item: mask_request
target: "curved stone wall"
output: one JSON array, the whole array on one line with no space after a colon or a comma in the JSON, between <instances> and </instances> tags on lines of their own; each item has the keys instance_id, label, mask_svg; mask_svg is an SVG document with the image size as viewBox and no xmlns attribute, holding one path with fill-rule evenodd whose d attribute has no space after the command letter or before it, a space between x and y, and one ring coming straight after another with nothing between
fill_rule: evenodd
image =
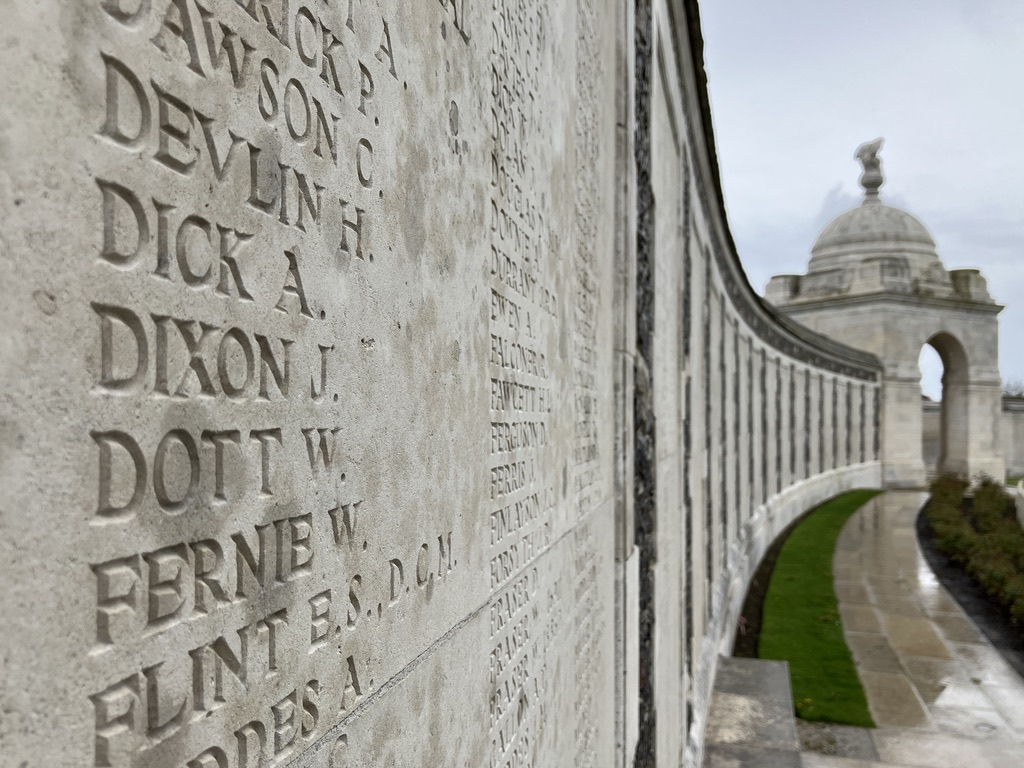
<instances>
[{"instance_id":1,"label":"curved stone wall","mask_svg":"<svg viewBox=\"0 0 1024 768\"><path fill-rule=\"evenodd\" d=\"M639 264L648 262L654 309L651 353L642 357L652 371L654 446L649 455L638 454L638 462L651 464L658 497L646 525L657 530L653 548L640 541L640 571L653 571L652 690L651 709L657 713L656 765L674 764L679 753L693 765L701 756L703 725L718 654L729 652L748 581L769 543L797 516L829 497L850 488L880 485L878 418L880 366L876 358L840 345L781 317L753 292L739 264L725 217L710 122L694 4L688 4L685 18L671 4L653 2L650 165L653 206L650 241L640 240Z\"/></svg>"},{"instance_id":2,"label":"curved stone wall","mask_svg":"<svg viewBox=\"0 0 1024 768\"><path fill-rule=\"evenodd\" d=\"M544 766L697 765L717 655L728 651L748 579L769 542L801 512L845 488L878 484L878 362L781 318L750 289L725 220L703 73L697 4L652 0L445 0L398 4L383 0L101 0L89 4L47 1L10 9L1 28L0 217L4 252L0 531L4 568L0 742L10 764L168 768L391 765Z\"/></svg>"}]
</instances>

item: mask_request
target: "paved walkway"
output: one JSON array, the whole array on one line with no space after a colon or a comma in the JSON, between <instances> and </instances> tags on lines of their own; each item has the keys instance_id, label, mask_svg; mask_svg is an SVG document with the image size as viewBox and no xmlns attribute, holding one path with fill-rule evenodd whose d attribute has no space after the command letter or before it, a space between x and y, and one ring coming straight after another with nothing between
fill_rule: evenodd
<instances>
[{"instance_id":1,"label":"paved walkway","mask_svg":"<svg viewBox=\"0 0 1024 768\"><path fill-rule=\"evenodd\" d=\"M928 768L1024 768L1024 682L989 643L937 581L916 544L915 519L926 495L918 492L885 492L851 517L839 539L834 562L836 586L845 631L878 728L870 732L878 761L830 757L806 752L802 755L805 768L885 768L910 766Z\"/></svg>"}]
</instances>

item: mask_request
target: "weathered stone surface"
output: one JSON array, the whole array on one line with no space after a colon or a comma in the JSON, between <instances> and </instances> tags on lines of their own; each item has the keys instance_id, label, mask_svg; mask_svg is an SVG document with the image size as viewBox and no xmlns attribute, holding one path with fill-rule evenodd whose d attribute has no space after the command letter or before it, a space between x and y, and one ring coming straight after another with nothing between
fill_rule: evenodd
<instances>
[{"instance_id":1,"label":"weathered stone surface","mask_svg":"<svg viewBox=\"0 0 1024 768\"><path fill-rule=\"evenodd\" d=\"M1007 475L1015 477L1024 476L1024 401L1018 399L1004 398L1002 405L1002 416L1000 430L1002 441L1003 454L1005 458Z\"/></svg>"},{"instance_id":2,"label":"weathered stone surface","mask_svg":"<svg viewBox=\"0 0 1024 768\"><path fill-rule=\"evenodd\" d=\"M707 768L731 766L762 766L769 768L800 765L800 743L798 739L787 662L739 658L721 658L715 681L706 734L707 748L703 765Z\"/></svg>"},{"instance_id":3,"label":"weathered stone surface","mask_svg":"<svg viewBox=\"0 0 1024 768\"><path fill-rule=\"evenodd\" d=\"M610 369L611 179L614 72L598 55L615 43L602 3L330 2L105 2L8 8L4 37L3 130L5 281L5 559L18 586L5 600L5 711L2 738L5 761L69 765L243 765L303 758L315 765L581 763L611 754L612 672L611 390Z\"/></svg>"}]
</instances>

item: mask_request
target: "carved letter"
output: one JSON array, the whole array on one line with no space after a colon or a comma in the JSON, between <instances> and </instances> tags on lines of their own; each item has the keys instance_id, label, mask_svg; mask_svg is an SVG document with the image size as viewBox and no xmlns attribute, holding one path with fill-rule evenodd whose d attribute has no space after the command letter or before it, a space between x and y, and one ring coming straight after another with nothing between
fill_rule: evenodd
<instances>
[{"instance_id":1,"label":"carved letter","mask_svg":"<svg viewBox=\"0 0 1024 768\"><path fill-rule=\"evenodd\" d=\"M100 255L107 262L121 268L130 268L149 239L148 219L140 201L135 194L122 185L97 179L97 183L102 193L103 206L103 245ZM123 250L118 248L117 235L117 199L126 205L134 217L135 233L134 242L130 248Z\"/></svg>"},{"instance_id":2,"label":"carved letter","mask_svg":"<svg viewBox=\"0 0 1024 768\"><path fill-rule=\"evenodd\" d=\"M168 737L178 730L185 724L188 706L188 693L184 695L176 713L161 724L160 709L160 697L158 672L164 661L150 667L143 669L143 674L146 680L147 696L147 736L154 741L159 741Z\"/></svg>"},{"instance_id":3,"label":"carved letter","mask_svg":"<svg viewBox=\"0 0 1024 768\"><path fill-rule=\"evenodd\" d=\"M362 694L361 686L355 664L354 657L348 656L346 660L346 670L341 707L340 711L344 713L348 711L351 705L358 701ZM354 698L350 705L348 698L350 693L354 694Z\"/></svg>"},{"instance_id":4,"label":"carved letter","mask_svg":"<svg viewBox=\"0 0 1024 768\"><path fill-rule=\"evenodd\" d=\"M140 0L137 7L134 11L128 11L121 7L122 0L103 0L101 7L113 18L127 27L131 26L149 12L150 0Z\"/></svg>"},{"instance_id":5,"label":"carved letter","mask_svg":"<svg viewBox=\"0 0 1024 768\"><path fill-rule=\"evenodd\" d=\"M119 431L100 432L92 431L91 435L99 447L99 496L96 516L110 520L127 520L133 516L144 495L146 475L146 463L142 452L135 440L125 432ZM111 499L113 467L113 453L112 448L115 444L120 447L129 455L134 471L134 482L131 496L127 502L119 506L115 505Z\"/></svg>"},{"instance_id":6,"label":"carved letter","mask_svg":"<svg viewBox=\"0 0 1024 768\"><path fill-rule=\"evenodd\" d=\"M234 86L238 88L242 83L248 71L251 55L256 49L233 30L220 22L222 36L219 52L215 44L213 26L212 22L214 17L213 13L196 2L201 17L209 56L214 68L221 70L224 66L224 59L227 58ZM238 50L239 43L243 49L240 57Z\"/></svg>"},{"instance_id":7,"label":"carved letter","mask_svg":"<svg viewBox=\"0 0 1024 768\"><path fill-rule=\"evenodd\" d=\"M187 768L228 768L229 764L225 753L220 747L211 747L203 752L195 758L187 763Z\"/></svg>"},{"instance_id":8,"label":"carved letter","mask_svg":"<svg viewBox=\"0 0 1024 768\"><path fill-rule=\"evenodd\" d=\"M356 158L357 174L361 185L365 188L371 187L372 183L373 159L373 148L369 140L365 138L361 138L357 145Z\"/></svg>"},{"instance_id":9,"label":"carved letter","mask_svg":"<svg viewBox=\"0 0 1024 768\"><path fill-rule=\"evenodd\" d=\"M133 149L141 147L150 128L151 122L151 109L143 85L131 70L119 60L105 54L100 54L106 66L106 121L100 132L101 135L126 148ZM135 99L134 104L139 113L137 126L132 133L128 133L121 127L122 107L120 99L123 90L119 85L120 80L128 85Z\"/></svg>"},{"instance_id":10,"label":"carved letter","mask_svg":"<svg viewBox=\"0 0 1024 768\"><path fill-rule=\"evenodd\" d=\"M194 273L188 260L189 231L199 231L205 234L207 243L212 246L212 228L210 222L198 215L191 215L184 219L177 231L176 244L176 254L178 267L186 284L193 287L205 284L208 280L212 272L212 262L206 265L205 271L200 274Z\"/></svg>"},{"instance_id":11,"label":"carved letter","mask_svg":"<svg viewBox=\"0 0 1024 768\"><path fill-rule=\"evenodd\" d=\"M197 111L193 110L196 118L200 124L203 133L209 159L217 181L222 181L232 161L236 148L245 141L239 136L229 129L228 134L231 142L222 160L220 157L213 134L213 120L203 115Z\"/></svg>"},{"instance_id":12,"label":"carved letter","mask_svg":"<svg viewBox=\"0 0 1024 768\"><path fill-rule=\"evenodd\" d=\"M242 399L254 375L254 356L251 344L247 336L239 328L235 327L228 330L222 337L218 351L218 378L225 395L232 399ZM241 353L244 361L244 375L241 382L236 385L231 381L228 362L229 358L229 347L227 343L229 339L234 341Z\"/></svg>"},{"instance_id":13,"label":"carved letter","mask_svg":"<svg viewBox=\"0 0 1024 768\"><path fill-rule=\"evenodd\" d=\"M252 301L253 297L245 288L237 261L236 251L247 244L254 236L217 225L220 236L220 278L216 292L221 295L227 296L231 294L229 283L229 278L234 281L237 292L240 299ZM233 235L234 241L230 242Z\"/></svg>"},{"instance_id":14,"label":"carved letter","mask_svg":"<svg viewBox=\"0 0 1024 768\"><path fill-rule=\"evenodd\" d=\"M283 252L288 262L287 272L281 296L275 308L283 312L287 312L286 295L292 295L298 297L300 308L300 314L312 318L305 295L297 261L297 248L296 252L288 251Z\"/></svg>"},{"instance_id":15,"label":"carved letter","mask_svg":"<svg viewBox=\"0 0 1024 768\"><path fill-rule=\"evenodd\" d=\"M189 55L189 61L188 68L201 76L205 77L200 63L198 49L193 25L185 0L170 0L161 28L152 41L157 48L166 52L166 37L169 32L183 41L187 48Z\"/></svg>"},{"instance_id":16,"label":"carved letter","mask_svg":"<svg viewBox=\"0 0 1024 768\"><path fill-rule=\"evenodd\" d=\"M347 504L330 509L328 513L331 519L333 535L335 543L339 548L342 544L342 533L343 529L349 548L353 547L355 543L355 529L358 522L358 511L363 501L358 501L351 504Z\"/></svg>"},{"instance_id":17,"label":"carved letter","mask_svg":"<svg viewBox=\"0 0 1024 768\"><path fill-rule=\"evenodd\" d=\"M277 359L272 352L268 338L257 333L255 337L260 350L261 361L260 382L260 397L270 400L267 376L268 370L282 396L287 398L290 385L290 348L293 342L286 339L281 339L284 360L283 369L278 364Z\"/></svg>"},{"instance_id":18,"label":"carved letter","mask_svg":"<svg viewBox=\"0 0 1024 768\"><path fill-rule=\"evenodd\" d=\"M111 739L119 734L131 732L137 730L137 705L139 701L139 688L137 675L133 675L90 697L95 709L95 758L94 763L97 768L109 768L113 765L111 751Z\"/></svg>"},{"instance_id":19,"label":"carved letter","mask_svg":"<svg viewBox=\"0 0 1024 768\"><path fill-rule=\"evenodd\" d=\"M227 501L224 483L224 447L230 442L240 447L241 441L240 431L234 430L227 430L225 431L204 431L201 436L202 443L214 445L215 451L215 499L219 501Z\"/></svg>"},{"instance_id":20,"label":"carved letter","mask_svg":"<svg viewBox=\"0 0 1024 768\"><path fill-rule=\"evenodd\" d=\"M153 486L158 501L162 509L169 514L178 514L184 512L198 489L200 478L200 468L197 444L190 433L182 429L170 430L161 440L156 451L153 468ZM171 500L166 486L165 469L166 458L172 441L176 442L184 448L188 461L188 482L185 492L179 500Z\"/></svg>"},{"instance_id":21,"label":"carved letter","mask_svg":"<svg viewBox=\"0 0 1024 768\"><path fill-rule=\"evenodd\" d=\"M190 106L176 97L164 91L153 82L153 87L157 95L158 109L158 149L153 157L160 163L184 176L192 175L199 149L193 145L191 138L194 114ZM172 155L170 142L171 138L191 155L187 161ZM178 125L172 122L170 107L187 120L187 126Z\"/></svg>"},{"instance_id":22,"label":"carved letter","mask_svg":"<svg viewBox=\"0 0 1024 768\"><path fill-rule=\"evenodd\" d=\"M122 392L141 387L145 382L148 370L148 341L140 318L128 309L95 303L91 305L100 318L101 366L100 387L113 392ZM121 376L115 375L115 361L114 321L128 329L134 341L133 356L134 362L121 371L130 370L129 374Z\"/></svg>"},{"instance_id":23,"label":"carved letter","mask_svg":"<svg viewBox=\"0 0 1024 768\"><path fill-rule=\"evenodd\" d=\"M341 430L337 428L330 429L322 428L301 429L306 441L307 453L313 477L318 479L320 471L319 467L322 465L325 472L331 472L336 456L336 445L337 435ZM329 447L327 438L329 434L332 438ZM314 436L318 436L318 441Z\"/></svg>"},{"instance_id":24,"label":"carved letter","mask_svg":"<svg viewBox=\"0 0 1024 768\"><path fill-rule=\"evenodd\" d=\"M356 217L354 222L346 217L346 213L348 202L344 200L340 200L342 212L342 236L340 246L341 250L360 259L363 259L362 240L363 215L364 210L356 207ZM355 235L355 246L354 255L349 246L348 235L350 231Z\"/></svg>"},{"instance_id":25,"label":"carved letter","mask_svg":"<svg viewBox=\"0 0 1024 768\"><path fill-rule=\"evenodd\" d=\"M335 348L332 346L318 345L321 355L321 365L320 386L319 391L317 391L315 379L311 376L310 378L311 382L310 392L312 401L316 403L321 403L324 399L326 391L328 374L328 353Z\"/></svg>"},{"instance_id":26,"label":"carved letter","mask_svg":"<svg viewBox=\"0 0 1024 768\"><path fill-rule=\"evenodd\" d=\"M264 59L261 63L261 86L259 90L258 101L259 112L266 122L271 123L276 116L278 109L278 103L275 88L279 78L279 70L272 60ZM270 75L272 74L275 82L271 82Z\"/></svg>"},{"instance_id":27,"label":"carved letter","mask_svg":"<svg viewBox=\"0 0 1024 768\"><path fill-rule=\"evenodd\" d=\"M375 55L376 59L384 65L386 57L389 68L389 73L398 81L393 55L391 39L388 24L386 20L382 19L383 23L383 30L381 42L378 50Z\"/></svg>"},{"instance_id":28,"label":"carved letter","mask_svg":"<svg viewBox=\"0 0 1024 768\"><path fill-rule=\"evenodd\" d=\"M390 561L390 593L389 606L397 603L401 596L401 590L404 585L404 569L400 560L396 558Z\"/></svg>"},{"instance_id":29,"label":"carved letter","mask_svg":"<svg viewBox=\"0 0 1024 768\"><path fill-rule=\"evenodd\" d=\"M112 560L91 567L96 577L97 605L96 621L97 625L97 643L111 646L114 642L111 630L111 620L113 616L126 613L133 614L137 613L137 587L140 581L139 567L136 556Z\"/></svg>"},{"instance_id":30,"label":"carved letter","mask_svg":"<svg viewBox=\"0 0 1024 768\"><path fill-rule=\"evenodd\" d=\"M261 447L261 470L262 474L261 495L272 495L270 484L271 465L270 456L270 440L274 438L280 446L282 443L282 432L280 428L256 430L249 431L251 439L258 440Z\"/></svg>"},{"instance_id":31,"label":"carved letter","mask_svg":"<svg viewBox=\"0 0 1024 768\"><path fill-rule=\"evenodd\" d=\"M360 74L360 103L358 109L363 115L367 115L366 108L368 102L372 100L375 88L372 75L362 62L359 62Z\"/></svg>"}]
</instances>

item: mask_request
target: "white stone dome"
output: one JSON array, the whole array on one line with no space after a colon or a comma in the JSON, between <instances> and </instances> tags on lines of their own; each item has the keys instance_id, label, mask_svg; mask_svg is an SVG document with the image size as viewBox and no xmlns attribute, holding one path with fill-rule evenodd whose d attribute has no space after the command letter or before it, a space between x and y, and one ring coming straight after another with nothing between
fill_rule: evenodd
<instances>
[{"instance_id":1,"label":"white stone dome","mask_svg":"<svg viewBox=\"0 0 1024 768\"><path fill-rule=\"evenodd\" d=\"M911 272L915 277L942 266L934 240L924 225L911 214L898 208L881 203L877 196L868 196L862 204L837 216L823 229L812 249L812 256L808 266L808 273L856 268L867 259L882 257L904 258Z\"/></svg>"},{"instance_id":2,"label":"white stone dome","mask_svg":"<svg viewBox=\"0 0 1024 768\"><path fill-rule=\"evenodd\" d=\"M777 275L771 278L766 290L766 300L779 307L788 307L846 296L864 296L876 294L902 294L992 304L984 279L977 270L946 271L937 253L935 241L920 220L904 210L882 203L878 191L885 182L878 153L882 145L882 138L858 147L855 157L864 166L860 181L866 193L862 204L838 215L820 233L812 249L807 271L805 275Z\"/></svg>"}]
</instances>

